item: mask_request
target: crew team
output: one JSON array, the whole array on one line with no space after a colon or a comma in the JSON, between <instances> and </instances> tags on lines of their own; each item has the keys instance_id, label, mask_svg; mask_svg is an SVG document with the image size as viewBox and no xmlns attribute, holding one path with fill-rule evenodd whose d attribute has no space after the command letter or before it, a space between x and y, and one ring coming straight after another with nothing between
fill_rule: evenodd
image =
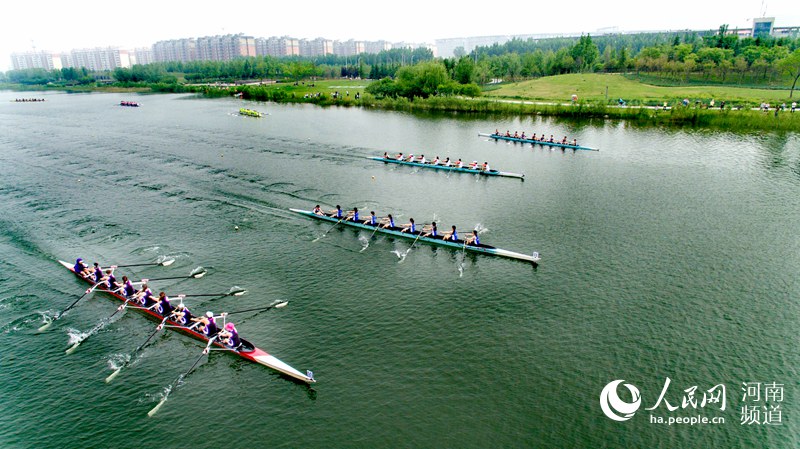
<instances>
[{"instance_id":1,"label":"crew team","mask_svg":"<svg viewBox=\"0 0 800 449\"><path fill-rule=\"evenodd\" d=\"M535 132L532 136L526 136L525 132L520 133L516 131L512 134L507 130L503 135L496 128L494 135L502 137L506 137L545 143L555 143L565 145L578 146L577 139L573 139L571 143L565 135L561 141L556 141L552 133L548 139L544 133L540 136L538 138Z\"/></svg>"},{"instance_id":2,"label":"crew team","mask_svg":"<svg viewBox=\"0 0 800 449\"><path fill-rule=\"evenodd\" d=\"M321 209L320 205L316 205L312 211L315 215L325 216L343 221L349 221L361 223L365 225L417 235L423 237L448 241L455 243L468 245L479 246L481 245L477 230L473 230L471 235L469 235L463 240L459 239L458 233L455 225L452 225L451 230L441 233L439 231L436 222L419 226L412 217L407 224L396 224L393 215L389 214L385 217L377 217L375 211L371 211L367 218L361 217L357 207L352 210L344 212L338 204L334 210L326 212Z\"/></svg>"},{"instance_id":3,"label":"crew team","mask_svg":"<svg viewBox=\"0 0 800 449\"><path fill-rule=\"evenodd\" d=\"M225 317L226 313L216 317L210 310L201 316L194 316L182 301L173 307L168 296L162 290L156 298L147 283L142 283L140 288L136 289L135 284L126 276L122 276L121 281L117 280L113 273L113 267L103 270L96 261L93 267L89 267L82 258L78 258L73 268L76 274L111 292L124 296L128 302L135 304L135 307L154 312L173 321L179 325L202 334L209 339L214 338L230 349L237 351L241 348L242 341L233 322L227 322L221 330L214 318Z\"/></svg>"},{"instance_id":4,"label":"crew team","mask_svg":"<svg viewBox=\"0 0 800 449\"><path fill-rule=\"evenodd\" d=\"M476 160L469 164L464 163L461 158L454 162L448 157L442 160L437 156L432 160L427 160L424 155L425 154L415 157L413 153L408 154L407 156L400 152L395 156L390 156L386 151L383 156L384 159L392 159L404 162L411 162L423 164L436 165L446 167L466 168L474 170L485 171L487 172L491 170L487 161L480 165Z\"/></svg>"}]
</instances>

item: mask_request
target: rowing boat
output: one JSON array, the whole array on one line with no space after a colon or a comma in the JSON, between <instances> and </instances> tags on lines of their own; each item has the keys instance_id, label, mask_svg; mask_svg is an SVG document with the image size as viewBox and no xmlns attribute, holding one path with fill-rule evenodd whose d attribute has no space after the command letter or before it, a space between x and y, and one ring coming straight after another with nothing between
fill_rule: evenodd
<instances>
[{"instance_id":1,"label":"rowing boat","mask_svg":"<svg viewBox=\"0 0 800 449\"><path fill-rule=\"evenodd\" d=\"M475 253L491 255L527 261L536 264L542 259L538 252L534 252L530 255L506 250L483 244L477 245L467 244L462 240L450 241L452 240L444 240L440 237L436 238L428 237L423 237L420 232L411 233L409 232L402 232L400 227L383 228L379 226L375 226L359 222L348 221L325 215L318 215L311 211L289 208L290 211L312 218L337 224L341 223L344 225L373 232L378 232L395 237L403 238L439 246L443 246L451 248Z\"/></svg>"},{"instance_id":2,"label":"rowing boat","mask_svg":"<svg viewBox=\"0 0 800 449\"><path fill-rule=\"evenodd\" d=\"M370 159L387 163L392 163L426 168L465 173L477 174L487 176L494 176L520 178L524 178L524 174L520 174L500 171L492 169L486 171L478 169L472 169L464 167L448 166L438 164L415 162L400 160L391 158L375 157L368 157Z\"/></svg>"},{"instance_id":3,"label":"rowing boat","mask_svg":"<svg viewBox=\"0 0 800 449\"><path fill-rule=\"evenodd\" d=\"M253 117L262 117L262 113L258 111L250 109L244 108L240 108L239 113L241 115Z\"/></svg>"},{"instance_id":4,"label":"rowing boat","mask_svg":"<svg viewBox=\"0 0 800 449\"><path fill-rule=\"evenodd\" d=\"M537 144L545 146L557 147L576 150L599 151L599 149L577 145L566 144L562 143L528 139L524 139L516 137L506 136L495 134L479 133L478 136L492 138L498 140L503 140L524 143Z\"/></svg>"},{"instance_id":5,"label":"rowing boat","mask_svg":"<svg viewBox=\"0 0 800 449\"><path fill-rule=\"evenodd\" d=\"M242 345L239 350L234 350L214 340L213 345L220 349L230 352L252 362L263 365L296 379L308 383L313 383L317 381L314 378L301 372L275 357L256 347L251 343L241 338ZM204 342L210 341L205 335L187 327L183 326L172 320L167 320L166 323L169 328L176 330ZM163 321L163 317L154 311L141 308L136 308L151 318L159 322ZM125 303L126 299L123 295L107 290L103 285L96 288L102 291ZM73 269L73 265L67 262L59 260L59 263L69 270L77 275ZM91 280L78 275L78 277L91 284Z\"/></svg>"}]
</instances>

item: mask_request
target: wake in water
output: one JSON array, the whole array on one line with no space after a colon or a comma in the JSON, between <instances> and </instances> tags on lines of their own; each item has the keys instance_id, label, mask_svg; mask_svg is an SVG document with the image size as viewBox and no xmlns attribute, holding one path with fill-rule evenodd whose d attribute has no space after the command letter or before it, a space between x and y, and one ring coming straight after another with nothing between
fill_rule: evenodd
<instances>
[{"instance_id":1,"label":"wake in water","mask_svg":"<svg viewBox=\"0 0 800 449\"><path fill-rule=\"evenodd\" d=\"M48 322L50 320L49 315L50 311L46 312L38 312L34 315L24 316L16 319L2 326L2 334L10 334L22 330L28 329L31 323L35 323L40 321L44 323Z\"/></svg>"},{"instance_id":2,"label":"wake in water","mask_svg":"<svg viewBox=\"0 0 800 449\"><path fill-rule=\"evenodd\" d=\"M360 234L358 238L362 245L362 247L360 251L358 252L362 252L366 250L369 246L369 239L366 237Z\"/></svg>"}]
</instances>

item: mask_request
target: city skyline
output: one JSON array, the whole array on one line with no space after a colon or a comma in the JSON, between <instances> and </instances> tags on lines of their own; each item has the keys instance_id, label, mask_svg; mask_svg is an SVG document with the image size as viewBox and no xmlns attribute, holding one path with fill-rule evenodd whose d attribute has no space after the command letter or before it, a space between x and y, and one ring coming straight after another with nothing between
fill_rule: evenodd
<instances>
[{"instance_id":1,"label":"city skyline","mask_svg":"<svg viewBox=\"0 0 800 449\"><path fill-rule=\"evenodd\" d=\"M23 4L14 3L6 7L12 20L0 30L0 70L10 70L10 54L37 51L61 53L75 49L105 47L132 49L151 46L158 41L215 35L240 34L257 37L290 36L299 39L313 39L402 42L433 44L436 39L504 35L554 34L591 34L611 30L623 32L715 29L724 23L735 29L751 27L753 18L763 16L776 17L776 26L800 25L800 10L790 0L768 1L758 0L733 4L717 0L707 3L678 0L661 5L645 4L631 0L592 4L569 0L550 5L544 10L527 2L502 0L493 3L490 11L411 0L396 8L376 8L374 3L358 0L340 5L311 0L302 4L302 9L294 5L240 2L235 9L200 8L179 2L166 4L143 0L130 10L109 10L107 4L89 0L81 5L80 11L60 8L52 0L47 0L36 10L60 12L32 14Z\"/></svg>"}]
</instances>

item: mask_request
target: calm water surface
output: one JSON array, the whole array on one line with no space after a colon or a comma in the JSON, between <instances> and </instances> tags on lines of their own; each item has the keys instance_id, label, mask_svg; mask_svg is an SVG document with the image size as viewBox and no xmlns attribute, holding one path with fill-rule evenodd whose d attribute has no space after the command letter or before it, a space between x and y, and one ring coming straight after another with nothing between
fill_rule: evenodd
<instances>
[{"instance_id":1,"label":"calm water surface","mask_svg":"<svg viewBox=\"0 0 800 449\"><path fill-rule=\"evenodd\" d=\"M533 118L511 119L248 103L269 115L259 120L235 115L242 103L228 99L209 100L188 96L0 92L0 311L4 349L0 354L0 447L217 447L358 448L665 447L797 447L800 443L798 327L800 323L800 140L797 134L736 134L687 130L636 129L617 122L582 124ZM155 324L132 310L105 322L117 306L101 293L88 296L43 334L36 331L43 321L76 300L87 288L56 262L80 257L106 265L151 262L166 256L177 259L170 267L119 268L136 279L188 275L200 265L208 270L206 277L153 283L171 295L225 292L236 285L249 291L245 296L186 300L195 310L238 311L289 299L287 308L236 316L240 334L298 369L312 369L319 381L312 389L226 353L213 353L170 394L162 409L151 419L146 414L201 353L203 344L172 332L159 336L110 384L103 381L155 329ZM288 211L289 207L309 209L318 203L329 209L336 205L467 229L480 228L482 241L506 249L543 255L539 265L419 245L307 220ZM486 161L496 168L527 174L524 182L383 165L366 159L387 151ZM601 152L565 151L490 141L477 135L497 128L574 137ZM600 392L618 378L641 392L641 408L626 422L612 421L600 410ZM783 399L753 401L742 382L781 384ZM725 419L725 423L669 426L651 420L695 416ZM759 418L779 425L742 423L744 406L764 407ZM726 408L701 401L717 384L725 387ZM70 356L63 350L100 323L99 329ZM13 103L12 98L45 96L43 103ZM117 107L119 100L140 101L141 108ZM616 390L622 401L634 402L622 384ZM667 378L671 383L661 403L653 411Z\"/></svg>"}]
</instances>

